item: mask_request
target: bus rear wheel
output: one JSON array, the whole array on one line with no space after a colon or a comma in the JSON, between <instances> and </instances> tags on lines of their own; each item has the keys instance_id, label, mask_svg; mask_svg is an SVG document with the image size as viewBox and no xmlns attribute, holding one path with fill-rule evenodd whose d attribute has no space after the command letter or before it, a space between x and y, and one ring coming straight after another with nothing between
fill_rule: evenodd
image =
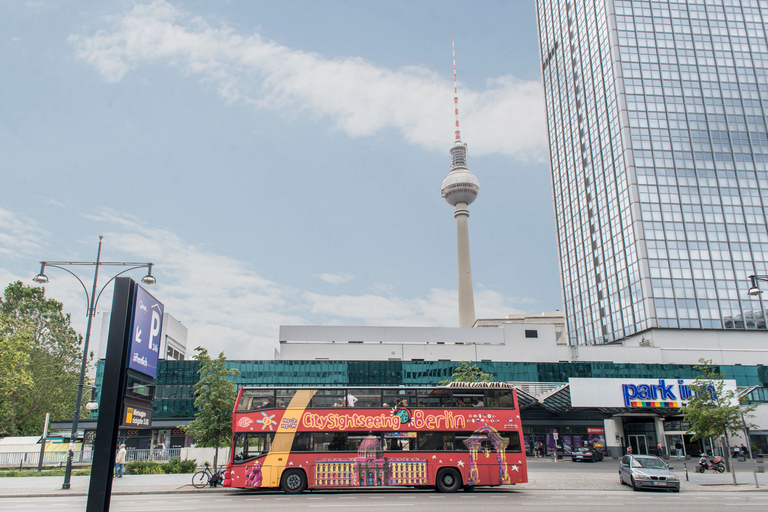
<instances>
[{"instance_id":1,"label":"bus rear wheel","mask_svg":"<svg viewBox=\"0 0 768 512\"><path fill-rule=\"evenodd\" d=\"M307 481L305 473L300 470L292 469L285 472L282 478L281 488L285 493L296 494L303 492L307 486Z\"/></svg>"},{"instance_id":2,"label":"bus rear wheel","mask_svg":"<svg viewBox=\"0 0 768 512\"><path fill-rule=\"evenodd\" d=\"M436 487L440 492L447 493L455 492L462 486L461 477L457 470L453 468L444 468L439 471L437 475Z\"/></svg>"}]
</instances>

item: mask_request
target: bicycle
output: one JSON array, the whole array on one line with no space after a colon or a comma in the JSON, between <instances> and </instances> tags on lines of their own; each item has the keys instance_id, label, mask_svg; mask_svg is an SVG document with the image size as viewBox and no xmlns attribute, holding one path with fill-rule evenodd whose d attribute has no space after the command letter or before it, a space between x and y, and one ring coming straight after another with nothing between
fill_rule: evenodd
<instances>
[{"instance_id":1,"label":"bicycle","mask_svg":"<svg viewBox=\"0 0 768 512\"><path fill-rule=\"evenodd\" d=\"M221 469L215 472L211 471L210 467L206 464L204 469L194 474L192 478L192 485L196 488L200 489L206 487L206 486L215 487L221 483L223 479L223 470Z\"/></svg>"}]
</instances>

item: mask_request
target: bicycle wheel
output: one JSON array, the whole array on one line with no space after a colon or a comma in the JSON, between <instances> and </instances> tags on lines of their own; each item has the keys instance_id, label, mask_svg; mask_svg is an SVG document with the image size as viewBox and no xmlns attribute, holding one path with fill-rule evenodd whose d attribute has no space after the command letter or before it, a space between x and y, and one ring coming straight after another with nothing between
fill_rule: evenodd
<instances>
[{"instance_id":1,"label":"bicycle wheel","mask_svg":"<svg viewBox=\"0 0 768 512\"><path fill-rule=\"evenodd\" d=\"M199 489L204 487L208 485L209 479L209 475L207 471L199 471L193 475L192 479L192 483L194 487Z\"/></svg>"}]
</instances>

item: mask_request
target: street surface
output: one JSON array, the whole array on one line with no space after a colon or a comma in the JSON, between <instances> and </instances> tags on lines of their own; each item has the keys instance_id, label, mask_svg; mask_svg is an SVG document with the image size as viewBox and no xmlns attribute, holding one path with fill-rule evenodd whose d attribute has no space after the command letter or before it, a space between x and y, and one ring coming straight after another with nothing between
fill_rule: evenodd
<instances>
[{"instance_id":1,"label":"street surface","mask_svg":"<svg viewBox=\"0 0 768 512\"><path fill-rule=\"evenodd\" d=\"M533 510L550 512L612 510L645 512L673 510L677 512L728 509L750 511L768 511L768 493L754 492L684 492L679 494L663 492L634 492L628 489L619 491L479 490L473 493L440 494L434 491L380 491L329 493L312 492L293 496L275 493L204 494L112 496L111 510L115 512L134 511L151 512L213 510L226 510L230 512L261 510L273 512L294 512L298 510L308 510L340 512L344 510L368 510L378 512L401 512L405 507L421 511L450 512L465 512L469 509L488 511ZM86 497L58 497L8 498L0 500L0 506L4 511L53 510L60 512L81 512L85 509Z\"/></svg>"}]
</instances>

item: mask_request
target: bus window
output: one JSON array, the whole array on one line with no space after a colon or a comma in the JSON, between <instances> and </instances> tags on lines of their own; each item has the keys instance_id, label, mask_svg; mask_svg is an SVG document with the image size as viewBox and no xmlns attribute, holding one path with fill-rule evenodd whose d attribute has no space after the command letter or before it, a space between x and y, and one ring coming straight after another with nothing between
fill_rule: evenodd
<instances>
[{"instance_id":1,"label":"bus window","mask_svg":"<svg viewBox=\"0 0 768 512\"><path fill-rule=\"evenodd\" d=\"M359 408L374 408L381 407L381 393L380 389L353 389L355 388L347 390L348 395L351 395L357 399L354 405L349 404L347 405Z\"/></svg>"},{"instance_id":2,"label":"bus window","mask_svg":"<svg viewBox=\"0 0 768 512\"><path fill-rule=\"evenodd\" d=\"M248 389L243 392L237 411L240 412L274 407L275 401L274 397L275 395L273 390Z\"/></svg>"},{"instance_id":3,"label":"bus window","mask_svg":"<svg viewBox=\"0 0 768 512\"><path fill-rule=\"evenodd\" d=\"M294 437L293 443L291 448L291 452L307 452L311 451L312 433L308 432L297 432Z\"/></svg>"},{"instance_id":4,"label":"bus window","mask_svg":"<svg viewBox=\"0 0 768 512\"><path fill-rule=\"evenodd\" d=\"M417 390L417 401L415 405L417 407L423 408L424 407L441 407L443 404L439 396L436 396L431 393L432 390Z\"/></svg>"},{"instance_id":5,"label":"bus window","mask_svg":"<svg viewBox=\"0 0 768 512\"><path fill-rule=\"evenodd\" d=\"M276 392L276 408L286 408L290 403L297 390L295 389L278 389Z\"/></svg>"},{"instance_id":6,"label":"bus window","mask_svg":"<svg viewBox=\"0 0 768 512\"><path fill-rule=\"evenodd\" d=\"M312 408L329 408L344 406L344 396L345 398L344 390L332 389L325 390L318 390L310 402L309 407Z\"/></svg>"},{"instance_id":7,"label":"bus window","mask_svg":"<svg viewBox=\"0 0 768 512\"><path fill-rule=\"evenodd\" d=\"M426 404L435 404L431 406L442 407L448 407L452 406L450 389L445 388L436 388L438 389L433 389L425 396L420 395L418 399L422 401Z\"/></svg>"},{"instance_id":8,"label":"bus window","mask_svg":"<svg viewBox=\"0 0 768 512\"><path fill-rule=\"evenodd\" d=\"M424 451L453 450L453 441L452 443L453 434L444 432L419 432L417 435L417 449Z\"/></svg>"},{"instance_id":9,"label":"bus window","mask_svg":"<svg viewBox=\"0 0 768 512\"><path fill-rule=\"evenodd\" d=\"M400 407L402 408L413 407L417 405L415 389L385 389L383 392L383 407Z\"/></svg>"},{"instance_id":10,"label":"bus window","mask_svg":"<svg viewBox=\"0 0 768 512\"><path fill-rule=\"evenodd\" d=\"M395 432L393 433L384 433L384 450L416 450L416 432Z\"/></svg>"},{"instance_id":11,"label":"bus window","mask_svg":"<svg viewBox=\"0 0 768 512\"><path fill-rule=\"evenodd\" d=\"M266 433L246 433L237 435L235 441L235 454L234 458L235 462L242 462L265 454L270 450L274 436L274 432Z\"/></svg>"},{"instance_id":12,"label":"bus window","mask_svg":"<svg viewBox=\"0 0 768 512\"><path fill-rule=\"evenodd\" d=\"M347 451L359 451L364 441L370 438L372 439L367 444L373 446L368 446L369 449L375 449L379 454L382 450L382 445L381 440L378 434L374 434L359 432L361 433L350 433L347 438Z\"/></svg>"},{"instance_id":13,"label":"bus window","mask_svg":"<svg viewBox=\"0 0 768 512\"><path fill-rule=\"evenodd\" d=\"M493 402L493 404L488 403L488 406L493 407L497 407L514 408L514 402L512 394L512 389L497 389L493 390L488 390L488 396L489 402Z\"/></svg>"},{"instance_id":14,"label":"bus window","mask_svg":"<svg viewBox=\"0 0 768 512\"><path fill-rule=\"evenodd\" d=\"M499 432L499 435L509 440L509 443L506 449L506 452L513 453L519 453L522 451L521 448L520 436L518 432Z\"/></svg>"},{"instance_id":15,"label":"bus window","mask_svg":"<svg viewBox=\"0 0 768 512\"><path fill-rule=\"evenodd\" d=\"M453 390L453 401L455 407L480 407L485 406L485 395L484 390Z\"/></svg>"}]
</instances>

